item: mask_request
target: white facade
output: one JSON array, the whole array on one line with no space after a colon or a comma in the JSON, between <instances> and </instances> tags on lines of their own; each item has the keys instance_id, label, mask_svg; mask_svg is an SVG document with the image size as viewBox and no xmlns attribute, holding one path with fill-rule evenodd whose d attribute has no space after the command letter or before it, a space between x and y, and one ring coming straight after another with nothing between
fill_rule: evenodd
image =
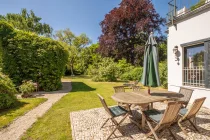
<instances>
[{"instance_id":1,"label":"white facade","mask_svg":"<svg viewBox=\"0 0 210 140\"><path fill-rule=\"evenodd\" d=\"M183 83L183 71L182 71L184 64L184 50L182 46L181 48L181 44L183 44L196 41L205 39L210 38L210 8L207 8L197 13L184 17L175 23L176 25L177 26L171 25L169 26L168 31L168 45L167 43L168 51L168 90L171 91L178 92L180 87L184 87L182 81ZM193 87L186 87L194 89L194 91L190 102L192 103L196 98L207 97L206 101L204 102L204 106L210 108L210 89L206 88ZM176 60L175 62L175 55L173 51L174 46L178 46L178 49L180 53L179 62L180 64L178 65Z\"/></svg>"}]
</instances>

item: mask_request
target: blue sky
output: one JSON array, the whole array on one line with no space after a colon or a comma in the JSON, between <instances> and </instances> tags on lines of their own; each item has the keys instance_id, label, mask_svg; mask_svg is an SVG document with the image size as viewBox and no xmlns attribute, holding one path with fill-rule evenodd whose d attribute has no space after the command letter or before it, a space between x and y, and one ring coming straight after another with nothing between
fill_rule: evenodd
<instances>
[{"instance_id":1,"label":"blue sky","mask_svg":"<svg viewBox=\"0 0 210 140\"><path fill-rule=\"evenodd\" d=\"M25 8L29 10L32 9L36 15L42 17L42 22L48 23L53 27L54 31L62 29L69 28L77 35L82 33L86 33L91 39L93 43L97 42L98 38L101 33L101 29L99 23L104 19L104 15L117 6L122 0L0 0L0 14L4 15L7 13L20 13L21 8ZM166 15L168 8L167 4L169 0L152 0L153 3L157 12L163 17ZM162 28L164 33L167 28Z\"/></svg>"}]
</instances>

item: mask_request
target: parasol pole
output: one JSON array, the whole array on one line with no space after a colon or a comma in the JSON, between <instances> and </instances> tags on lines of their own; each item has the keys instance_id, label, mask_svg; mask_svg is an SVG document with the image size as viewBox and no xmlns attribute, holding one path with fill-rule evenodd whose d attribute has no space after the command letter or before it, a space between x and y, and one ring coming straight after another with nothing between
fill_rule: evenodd
<instances>
[{"instance_id":1,"label":"parasol pole","mask_svg":"<svg viewBox=\"0 0 210 140\"><path fill-rule=\"evenodd\" d=\"M148 86L148 93L150 96L150 86Z\"/></svg>"}]
</instances>

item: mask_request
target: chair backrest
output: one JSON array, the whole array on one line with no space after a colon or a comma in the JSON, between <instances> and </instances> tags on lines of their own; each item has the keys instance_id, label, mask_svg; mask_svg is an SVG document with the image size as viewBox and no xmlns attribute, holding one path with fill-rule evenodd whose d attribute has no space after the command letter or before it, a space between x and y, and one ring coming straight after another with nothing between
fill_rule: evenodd
<instances>
[{"instance_id":1,"label":"chair backrest","mask_svg":"<svg viewBox=\"0 0 210 140\"><path fill-rule=\"evenodd\" d=\"M179 112L183 102L169 102L166 109L160 122L160 124L169 124L169 125L173 123L177 118Z\"/></svg>"},{"instance_id":2,"label":"chair backrest","mask_svg":"<svg viewBox=\"0 0 210 140\"><path fill-rule=\"evenodd\" d=\"M100 100L100 101L102 104L105 110L108 114L108 115L112 116L112 114L109 109L107 105L105 100L104 99L101 95L97 94Z\"/></svg>"},{"instance_id":3,"label":"chair backrest","mask_svg":"<svg viewBox=\"0 0 210 140\"><path fill-rule=\"evenodd\" d=\"M134 86L138 85L138 81L139 82L137 79L134 83Z\"/></svg>"},{"instance_id":4,"label":"chair backrest","mask_svg":"<svg viewBox=\"0 0 210 140\"><path fill-rule=\"evenodd\" d=\"M188 118L189 119L193 117L195 117L195 116L198 112L202 106L206 98L207 97L203 97L203 98L196 99L193 103L191 107L188 111L184 117L184 118Z\"/></svg>"},{"instance_id":5,"label":"chair backrest","mask_svg":"<svg viewBox=\"0 0 210 140\"><path fill-rule=\"evenodd\" d=\"M140 86L134 86L132 87L133 91L134 92L139 92L140 90Z\"/></svg>"},{"instance_id":6,"label":"chair backrest","mask_svg":"<svg viewBox=\"0 0 210 140\"><path fill-rule=\"evenodd\" d=\"M180 94L182 94L184 97L181 98L181 100L187 103L184 104L187 106L188 102L189 102L191 97L194 90L192 89L191 89L180 87L179 95Z\"/></svg>"},{"instance_id":7,"label":"chair backrest","mask_svg":"<svg viewBox=\"0 0 210 140\"><path fill-rule=\"evenodd\" d=\"M124 86L115 86L114 88L113 86L115 93L124 92L125 92Z\"/></svg>"}]
</instances>

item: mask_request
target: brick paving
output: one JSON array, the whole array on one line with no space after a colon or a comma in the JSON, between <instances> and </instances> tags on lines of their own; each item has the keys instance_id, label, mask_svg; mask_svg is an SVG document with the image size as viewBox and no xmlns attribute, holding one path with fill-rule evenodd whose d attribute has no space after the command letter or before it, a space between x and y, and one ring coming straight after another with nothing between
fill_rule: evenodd
<instances>
[{"instance_id":1,"label":"brick paving","mask_svg":"<svg viewBox=\"0 0 210 140\"><path fill-rule=\"evenodd\" d=\"M113 128L112 122L108 122L104 127L105 128L100 129L101 124L104 122L107 117L107 116L103 108L94 108L96 109L84 110L70 113L70 117L72 133L73 140L101 140L105 139ZM210 139L210 110L206 108L202 108L197 116L197 122L198 128L200 131L200 133L196 132L188 123L188 122L183 123L185 127L186 126L190 126L188 127L192 129L187 129L188 131L189 136L188 137L183 134L178 126L179 125L176 125L172 127L172 131L175 135L178 140L185 140L183 139L192 140L190 139L199 140L206 140ZM123 131L123 135L116 131L116 137L113 135L110 139L117 140L132 140L130 139L139 140L154 139L154 137L146 138L145 136L145 132L144 132L135 125L134 124L130 122L129 118L123 122L121 128ZM158 133L159 138L166 140L174 139L169 135L168 131L163 131L165 132ZM153 107L159 109L163 109L166 107L165 104L161 103L155 103ZM146 130L148 133L149 129L146 125ZM119 121L121 119L120 117L116 119Z\"/></svg>"},{"instance_id":2,"label":"brick paving","mask_svg":"<svg viewBox=\"0 0 210 140\"><path fill-rule=\"evenodd\" d=\"M45 113L45 112L49 110L53 104L59 100L71 90L71 83L69 82L63 82L63 89L58 91L50 92L38 92L34 94L36 97L41 98L47 98L48 100L37 107L33 109L24 115L18 118L14 121L7 127L1 130L0 133L0 140L19 140L26 130L32 126L32 124L36 122L38 118L39 117L43 116Z\"/></svg>"}]
</instances>

